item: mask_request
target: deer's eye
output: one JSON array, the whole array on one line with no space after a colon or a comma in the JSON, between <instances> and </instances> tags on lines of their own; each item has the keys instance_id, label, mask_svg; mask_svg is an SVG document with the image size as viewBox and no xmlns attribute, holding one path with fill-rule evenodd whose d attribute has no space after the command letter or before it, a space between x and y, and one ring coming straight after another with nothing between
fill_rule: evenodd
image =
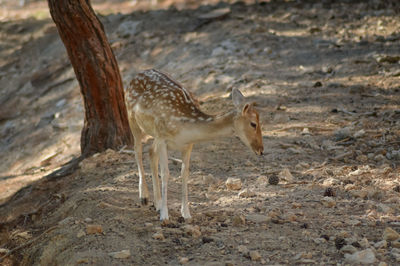
<instances>
[{"instance_id":1,"label":"deer's eye","mask_svg":"<svg viewBox=\"0 0 400 266\"><path fill-rule=\"evenodd\" d=\"M253 127L255 130L257 126L256 123L252 122L250 123L251 127Z\"/></svg>"}]
</instances>

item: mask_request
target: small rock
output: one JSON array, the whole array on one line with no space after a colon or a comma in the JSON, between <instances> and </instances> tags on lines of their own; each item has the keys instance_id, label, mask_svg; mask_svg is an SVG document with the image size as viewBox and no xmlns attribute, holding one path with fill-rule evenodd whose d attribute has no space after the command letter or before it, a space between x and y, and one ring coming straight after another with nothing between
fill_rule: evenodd
<instances>
[{"instance_id":1,"label":"small rock","mask_svg":"<svg viewBox=\"0 0 400 266\"><path fill-rule=\"evenodd\" d=\"M368 195L368 191L364 190L351 190L350 193L353 197L364 199L366 199ZM354 184L350 184L348 185L352 185ZM346 190L346 187L345 188Z\"/></svg>"},{"instance_id":2,"label":"small rock","mask_svg":"<svg viewBox=\"0 0 400 266\"><path fill-rule=\"evenodd\" d=\"M203 182L206 186L207 185L215 183L216 179L215 178L212 174L208 174L210 175L203 176Z\"/></svg>"},{"instance_id":3,"label":"small rock","mask_svg":"<svg viewBox=\"0 0 400 266\"><path fill-rule=\"evenodd\" d=\"M360 264L370 264L375 263L376 259L375 255L371 249L364 249L366 250L356 252L353 254L345 254L345 261L349 263Z\"/></svg>"},{"instance_id":4,"label":"small rock","mask_svg":"<svg viewBox=\"0 0 400 266\"><path fill-rule=\"evenodd\" d=\"M57 223L60 225L67 225L73 223L74 219L74 217L66 217L66 218L59 222Z\"/></svg>"},{"instance_id":5,"label":"small rock","mask_svg":"<svg viewBox=\"0 0 400 266\"><path fill-rule=\"evenodd\" d=\"M259 184L265 184L269 181L268 180L265 176L262 176L258 177L256 182Z\"/></svg>"},{"instance_id":6,"label":"small rock","mask_svg":"<svg viewBox=\"0 0 400 266\"><path fill-rule=\"evenodd\" d=\"M147 222L143 225L148 228L153 227L153 223L152 223Z\"/></svg>"},{"instance_id":7,"label":"small rock","mask_svg":"<svg viewBox=\"0 0 400 266\"><path fill-rule=\"evenodd\" d=\"M271 175L270 177L269 175L268 182L270 185L278 185L279 181L279 177L276 175Z\"/></svg>"},{"instance_id":8,"label":"small rock","mask_svg":"<svg viewBox=\"0 0 400 266\"><path fill-rule=\"evenodd\" d=\"M396 240L400 238L400 234L396 232L396 231L389 227L385 228L383 235L383 239L387 241L392 241Z\"/></svg>"},{"instance_id":9,"label":"small rock","mask_svg":"<svg viewBox=\"0 0 400 266\"><path fill-rule=\"evenodd\" d=\"M130 250L121 250L123 251L113 252L109 253L110 256L117 259L125 259L130 257L131 255Z\"/></svg>"},{"instance_id":10,"label":"small rock","mask_svg":"<svg viewBox=\"0 0 400 266\"><path fill-rule=\"evenodd\" d=\"M312 135L310 131L309 132L309 128L303 128L302 133L301 131L301 135L304 135L302 136L308 135L308 136Z\"/></svg>"},{"instance_id":11,"label":"small rock","mask_svg":"<svg viewBox=\"0 0 400 266\"><path fill-rule=\"evenodd\" d=\"M0 249L0 254L4 254L9 252L10 250L9 249L1 248Z\"/></svg>"},{"instance_id":12,"label":"small rock","mask_svg":"<svg viewBox=\"0 0 400 266\"><path fill-rule=\"evenodd\" d=\"M229 7L227 8L223 8L215 9L207 13L202 14L198 16L198 18L203 19L219 19L228 15L231 11Z\"/></svg>"},{"instance_id":13,"label":"small rock","mask_svg":"<svg viewBox=\"0 0 400 266\"><path fill-rule=\"evenodd\" d=\"M377 209L379 212L386 213L393 213L394 211L393 209L385 204L381 203L377 204ZM371 198L373 197L368 197Z\"/></svg>"},{"instance_id":14,"label":"small rock","mask_svg":"<svg viewBox=\"0 0 400 266\"><path fill-rule=\"evenodd\" d=\"M362 154L360 156L359 154L356 158L356 160L361 162L364 163L368 161L368 157L366 155Z\"/></svg>"},{"instance_id":15,"label":"small rock","mask_svg":"<svg viewBox=\"0 0 400 266\"><path fill-rule=\"evenodd\" d=\"M252 191L247 188L246 188L242 190L238 193L238 196L241 198L247 198L256 196L256 194Z\"/></svg>"},{"instance_id":16,"label":"small rock","mask_svg":"<svg viewBox=\"0 0 400 266\"><path fill-rule=\"evenodd\" d=\"M323 186L330 187L335 185L339 185L340 184L340 180L337 179L332 177L328 177L330 178L325 179L322 184Z\"/></svg>"},{"instance_id":17,"label":"small rock","mask_svg":"<svg viewBox=\"0 0 400 266\"><path fill-rule=\"evenodd\" d=\"M356 132L355 132L353 136L356 138L360 138L364 136L366 132L364 132L366 131L362 129L360 130Z\"/></svg>"},{"instance_id":18,"label":"small rock","mask_svg":"<svg viewBox=\"0 0 400 266\"><path fill-rule=\"evenodd\" d=\"M84 222L89 223L91 223L93 220L90 218L86 218L85 217Z\"/></svg>"},{"instance_id":19,"label":"small rock","mask_svg":"<svg viewBox=\"0 0 400 266\"><path fill-rule=\"evenodd\" d=\"M383 241L376 242L374 245L375 248L378 249L386 248L387 246L387 241L385 240L381 240Z\"/></svg>"},{"instance_id":20,"label":"small rock","mask_svg":"<svg viewBox=\"0 0 400 266\"><path fill-rule=\"evenodd\" d=\"M399 62L400 58L400 56L396 55L377 55L376 58L377 62L382 63L386 63L395 64Z\"/></svg>"},{"instance_id":21,"label":"small rock","mask_svg":"<svg viewBox=\"0 0 400 266\"><path fill-rule=\"evenodd\" d=\"M242 183L240 179L238 178L228 178L225 184L228 190L240 190L242 187Z\"/></svg>"},{"instance_id":22,"label":"small rock","mask_svg":"<svg viewBox=\"0 0 400 266\"><path fill-rule=\"evenodd\" d=\"M342 252L346 254L353 254L358 251L357 250L353 245L347 245L343 246L340 250Z\"/></svg>"},{"instance_id":23,"label":"small rock","mask_svg":"<svg viewBox=\"0 0 400 266\"><path fill-rule=\"evenodd\" d=\"M313 241L315 243L318 245L320 245L324 243L326 243L327 240L324 238L314 238Z\"/></svg>"},{"instance_id":24,"label":"small rock","mask_svg":"<svg viewBox=\"0 0 400 266\"><path fill-rule=\"evenodd\" d=\"M349 127L345 127L340 129L339 129L334 132L335 141L340 141L347 138L351 137L351 129Z\"/></svg>"},{"instance_id":25,"label":"small rock","mask_svg":"<svg viewBox=\"0 0 400 266\"><path fill-rule=\"evenodd\" d=\"M321 201L324 206L328 208L331 208L336 206L336 202L333 198L329 197L324 197Z\"/></svg>"},{"instance_id":26,"label":"small rock","mask_svg":"<svg viewBox=\"0 0 400 266\"><path fill-rule=\"evenodd\" d=\"M364 237L359 243L362 248L367 248L371 246L367 238Z\"/></svg>"},{"instance_id":27,"label":"small rock","mask_svg":"<svg viewBox=\"0 0 400 266\"><path fill-rule=\"evenodd\" d=\"M89 234L99 234L103 233L103 229L101 225L100 225L90 224L92 225L87 225L86 228L86 233Z\"/></svg>"},{"instance_id":28,"label":"small rock","mask_svg":"<svg viewBox=\"0 0 400 266\"><path fill-rule=\"evenodd\" d=\"M385 155L379 154L375 156L374 159L375 161L379 162L384 160L387 158L384 156Z\"/></svg>"},{"instance_id":29,"label":"small rock","mask_svg":"<svg viewBox=\"0 0 400 266\"><path fill-rule=\"evenodd\" d=\"M135 35L137 31L137 29L141 22L139 21L125 21L119 25L116 31L116 32L120 37L127 38L130 36Z\"/></svg>"},{"instance_id":30,"label":"small rock","mask_svg":"<svg viewBox=\"0 0 400 266\"><path fill-rule=\"evenodd\" d=\"M238 248L239 253L246 254L248 254L249 251L247 247L243 245L239 245Z\"/></svg>"},{"instance_id":31,"label":"small rock","mask_svg":"<svg viewBox=\"0 0 400 266\"><path fill-rule=\"evenodd\" d=\"M271 221L271 218L265 215L259 214L250 214L246 216L246 220L251 221L249 222L260 223L265 223Z\"/></svg>"},{"instance_id":32,"label":"small rock","mask_svg":"<svg viewBox=\"0 0 400 266\"><path fill-rule=\"evenodd\" d=\"M258 251L250 251L249 254L251 260L254 261L259 261L261 258L261 256Z\"/></svg>"},{"instance_id":33,"label":"small rock","mask_svg":"<svg viewBox=\"0 0 400 266\"><path fill-rule=\"evenodd\" d=\"M165 238L163 234L161 233L163 232L157 232L153 234L152 237L153 239L158 240L164 240Z\"/></svg>"},{"instance_id":34,"label":"small rock","mask_svg":"<svg viewBox=\"0 0 400 266\"><path fill-rule=\"evenodd\" d=\"M233 226L240 226L245 224L245 217L241 215L237 215L233 217L233 221L232 222Z\"/></svg>"},{"instance_id":35,"label":"small rock","mask_svg":"<svg viewBox=\"0 0 400 266\"><path fill-rule=\"evenodd\" d=\"M350 225L351 226L357 226L361 225L361 221L360 221L356 219L349 219L351 220L346 220L346 224Z\"/></svg>"},{"instance_id":36,"label":"small rock","mask_svg":"<svg viewBox=\"0 0 400 266\"><path fill-rule=\"evenodd\" d=\"M301 203L293 202L292 205L293 210L294 209L298 209L302 208L303 205Z\"/></svg>"},{"instance_id":37,"label":"small rock","mask_svg":"<svg viewBox=\"0 0 400 266\"><path fill-rule=\"evenodd\" d=\"M81 229L82 230L79 230L77 234L77 238L80 238L86 235L85 231Z\"/></svg>"},{"instance_id":38,"label":"small rock","mask_svg":"<svg viewBox=\"0 0 400 266\"><path fill-rule=\"evenodd\" d=\"M200 228L197 224L196 226L190 225L185 225L184 228L184 232L189 235L195 238L197 238L201 236L201 233Z\"/></svg>"},{"instance_id":39,"label":"small rock","mask_svg":"<svg viewBox=\"0 0 400 266\"><path fill-rule=\"evenodd\" d=\"M398 239L396 240L391 242L392 247L396 248L400 248L400 239Z\"/></svg>"},{"instance_id":40,"label":"small rock","mask_svg":"<svg viewBox=\"0 0 400 266\"><path fill-rule=\"evenodd\" d=\"M286 168L282 170L279 174L280 175L278 175L280 179L283 179L287 181L288 182L293 182L294 180L293 176L290 171L290 170Z\"/></svg>"},{"instance_id":41,"label":"small rock","mask_svg":"<svg viewBox=\"0 0 400 266\"><path fill-rule=\"evenodd\" d=\"M214 239L210 237L205 236L203 237L202 238L202 242L203 244L210 243L214 241Z\"/></svg>"},{"instance_id":42,"label":"small rock","mask_svg":"<svg viewBox=\"0 0 400 266\"><path fill-rule=\"evenodd\" d=\"M189 262L189 258L185 257L183 257L179 259L179 263L183 265L184 264L188 263Z\"/></svg>"}]
</instances>

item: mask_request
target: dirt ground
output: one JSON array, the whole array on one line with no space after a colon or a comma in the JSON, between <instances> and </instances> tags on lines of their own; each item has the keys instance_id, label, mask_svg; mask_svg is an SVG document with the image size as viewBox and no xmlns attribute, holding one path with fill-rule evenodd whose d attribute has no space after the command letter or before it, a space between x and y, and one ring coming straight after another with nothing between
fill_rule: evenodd
<instances>
[{"instance_id":1,"label":"dirt ground","mask_svg":"<svg viewBox=\"0 0 400 266\"><path fill-rule=\"evenodd\" d=\"M79 144L84 110L78 84L64 48L43 1L29 1L22 8L11 1L1 1L0 24L0 219L0 265L248 265L293 265L297 264L340 265L351 264L396 265L400 264L400 61L400 5L395 1L299 1L202 2L192 1L154 1L93 1L118 61L125 85L136 73L149 68L156 68L168 73L197 95L203 110L211 114L220 114L233 108L229 92L236 87L257 104L263 126L264 157L257 157L235 137L195 145L191 160L189 196L192 219L184 222L180 216L180 167L179 154L171 151L169 194L170 221L162 224L153 206L141 206L138 196L137 167L130 146L118 151L109 150L84 160L73 174L57 179L42 178L79 155ZM237 189L227 186L228 177L241 180ZM145 169L149 174L148 151L150 140L145 146Z\"/></svg>"}]
</instances>

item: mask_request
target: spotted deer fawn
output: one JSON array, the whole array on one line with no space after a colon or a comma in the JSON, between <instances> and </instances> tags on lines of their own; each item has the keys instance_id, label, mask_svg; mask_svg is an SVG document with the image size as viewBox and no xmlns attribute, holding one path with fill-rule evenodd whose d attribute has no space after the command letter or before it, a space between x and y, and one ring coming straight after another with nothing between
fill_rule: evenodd
<instances>
[{"instance_id":1,"label":"spotted deer fawn","mask_svg":"<svg viewBox=\"0 0 400 266\"><path fill-rule=\"evenodd\" d=\"M154 205L160 213L160 220L169 220L167 204L167 188L169 176L167 149L179 150L182 154L182 166L181 170L182 186L182 198L181 213L183 218L187 219L191 217L188 205L188 199L187 182L189 174L189 164L192 148L194 143L211 140L219 137L230 136L237 134L241 141L258 155L263 155L263 145L259 115L251 103L247 103L241 92L236 89L232 89L232 99L236 109L220 116L207 115L200 110L197 102L189 91L166 75L156 70L146 70L135 77L125 92L125 96L130 126L134 139L135 154L139 175L139 196L142 204L147 205L149 198L149 193L145 178L145 174L142 161L142 139L149 134L154 140L149 151L152 176L154 199ZM162 182L160 194L160 186L158 174L158 164L160 165Z\"/></svg>"}]
</instances>

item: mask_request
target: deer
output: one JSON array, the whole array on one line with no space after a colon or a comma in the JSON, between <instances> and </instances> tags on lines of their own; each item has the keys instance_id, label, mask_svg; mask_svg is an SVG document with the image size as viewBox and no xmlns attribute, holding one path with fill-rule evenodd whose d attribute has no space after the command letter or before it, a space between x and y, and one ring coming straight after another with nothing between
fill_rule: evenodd
<instances>
[{"instance_id":1,"label":"deer","mask_svg":"<svg viewBox=\"0 0 400 266\"><path fill-rule=\"evenodd\" d=\"M149 192L146 182L142 154L142 141L149 136L154 139L149 151L153 188L153 202L156 209L160 214L160 221L169 220L167 201L167 190L169 177L168 158L168 149L181 152L182 158L181 174L182 184L181 216L186 220L191 218L188 202L188 190L187 185L189 174L189 165L192 149L195 143L213 140L217 138L237 135L241 141L257 155L263 155L264 150L261 127L259 120L259 114L252 103L248 102L241 92L237 89L232 90L232 101L236 108L221 115L208 115L201 111L198 102L190 92L163 72L151 68L138 74L131 81L129 86L125 90L125 99L128 115L129 124L134 140L134 150L136 162L138 167L139 183L139 198L142 205L147 205L149 201ZM161 192L158 171L160 165L161 175Z\"/></svg>"}]
</instances>

